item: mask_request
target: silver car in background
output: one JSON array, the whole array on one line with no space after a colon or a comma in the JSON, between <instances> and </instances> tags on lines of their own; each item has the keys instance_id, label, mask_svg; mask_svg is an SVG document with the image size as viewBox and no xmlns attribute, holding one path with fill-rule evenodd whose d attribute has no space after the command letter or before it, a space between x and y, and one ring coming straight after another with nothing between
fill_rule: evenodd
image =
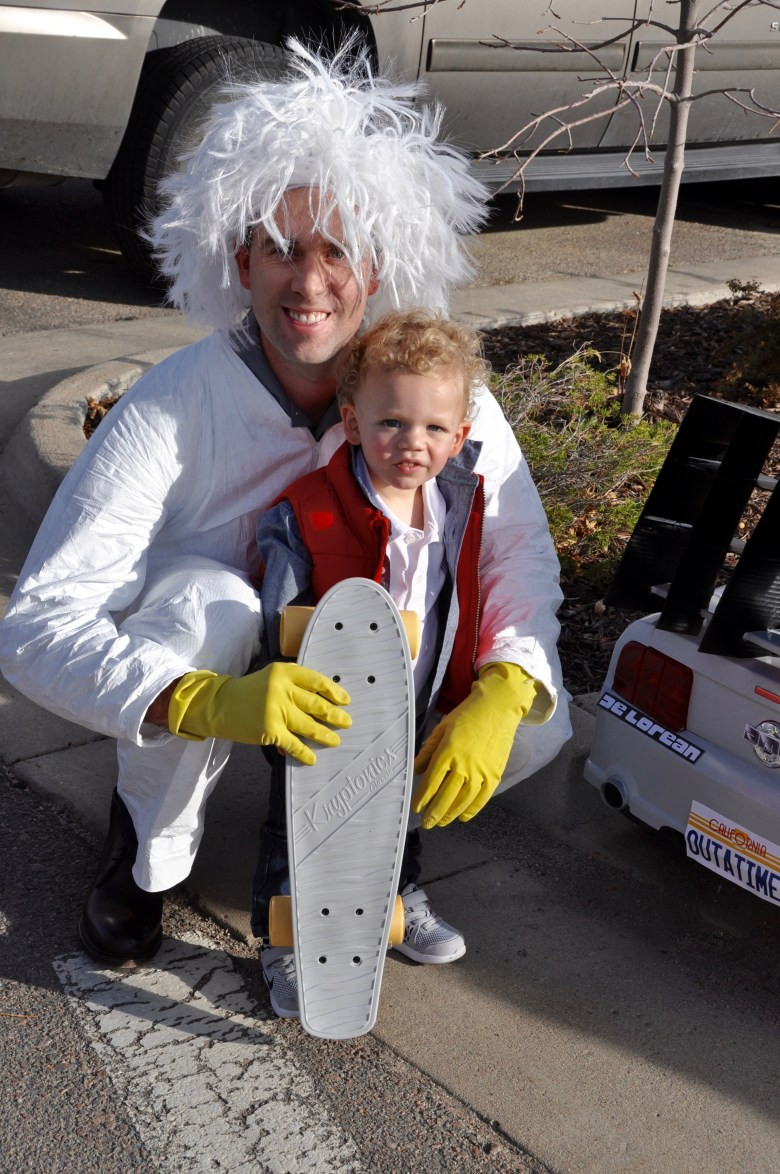
<instances>
[{"instance_id":1,"label":"silver car in background","mask_svg":"<svg viewBox=\"0 0 780 1174\"><path fill-rule=\"evenodd\" d=\"M310 43L335 44L355 28L371 46L380 69L399 77L423 79L431 96L445 104L449 136L476 154L499 147L533 116L582 98L595 71L588 51L544 52L562 41L551 25L589 46L636 20L635 33L599 52L599 58L617 77L630 77L641 69L661 42L657 33L640 24L650 11L650 0L560 0L553 15L546 0L472 0L435 3L425 14L412 10L371 15L330 0L138 0L105 0L73 10L66 1L0 3L0 185L84 176L101 182L125 255L143 273L148 262L135 230L151 203L158 180L174 166L229 68L234 77L258 68L273 76L283 67L285 39L292 34ZM780 173L780 140L771 136L772 123L719 97L692 105L686 180L771 176ZM637 182L624 166L625 153L636 136L636 116L626 109L613 114L615 91L600 95L604 117L576 129L569 149L563 139L535 160L526 177L526 190L563 190ZM780 106L780 21L776 9L748 6L698 56L698 88L753 87L765 107ZM662 114L654 129L652 159L637 151L631 160L641 182L659 182L667 120ZM494 190L512 177L517 165L510 154L479 166ZM512 46L490 47L495 38L512 42Z\"/></svg>"}]
</instances>

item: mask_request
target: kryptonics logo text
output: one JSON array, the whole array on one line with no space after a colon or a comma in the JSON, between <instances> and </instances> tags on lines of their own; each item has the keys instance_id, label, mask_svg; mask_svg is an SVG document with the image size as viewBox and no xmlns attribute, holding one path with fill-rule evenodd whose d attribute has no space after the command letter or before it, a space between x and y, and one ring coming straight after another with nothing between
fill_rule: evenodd
<instances>
[{"instance_id":1,"label":"kryptonics logo text","mask_svg":"<svg viewBox=\"0 0 780 1174\"><path fill-rule=\"evenodd\" d=\"M317 830L318 826L336 819L342 819L349 815L365 796L378 790L392 777L398 757L397 751L390 748L370 760L365 768L353 776L347 775L345 784L332 796L321 804L315 801L304 813L310 830Z\"/></svg>"}]
</instances>

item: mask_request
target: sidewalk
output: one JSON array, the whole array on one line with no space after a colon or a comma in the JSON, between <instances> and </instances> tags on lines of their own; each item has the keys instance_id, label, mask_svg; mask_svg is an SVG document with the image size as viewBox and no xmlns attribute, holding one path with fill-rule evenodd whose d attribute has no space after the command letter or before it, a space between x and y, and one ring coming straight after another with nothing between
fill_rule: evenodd
<instances>
[{"instance_id":1,"label":"sidewalk","mask_svg":"<svg viewBox=\"0 0 780 1174\"><path fill-rule=\"evenodd\" d=\"M580 698L573 708L574 737L555 762L532 780L495 799L483 827L456 825L429 837L423 882L437 905L464 930L470 948L463 962L449 967L416 967L392 960L387 968L376 1036L557 1170L715 1169L720 1137L740 1129L739 1105L705 1091L675 1058L660 1085L648 1062L632 1061L632 1031L614 1012L644 965L636 946L621 946L619 926L607 932L572 912L544 880L546 841L572 862L601 856L623 861L628 872L644 867L633 827L607 810L581 776L592 729L592 698ZM10 338L9 394L0 413L0 571L0 601L4 604L33 534L57 485L84 442L80 429L85 396L126 389L150 365L200 334L181 321L144 321ZM0 757L24 783L48 798L69 807L98 840L104 834L115 771L113 743L44 712L0 684ZM206 836L187 889L204 911L248 938L247 896L256 850L256 830L264 811L267 769L253 749L238 747L209 804ZM464 290L455 301L454 313L475 325L484 327L631 306L643 274L612 278ZM728 294L725 279L756 280L764 290L780 289L780 256L728 263L725 275L715 265L669 275L668 302L710 302ZM502 835L516 828L528 829L525 850L539 867L531 877L502 846ZM614 1145L628 1136L636 1166L619 1163ZM668 1114L667 1140L658 1136L657 1104ZM659 972L658 1014L665 1015L663 981ZM568 1000L585 989L587 1008ZM79 353L91 364L77 371ZM45 369L56 355L57 375ZM578 1116L563 1107L578 1104Z\"/></svg>"}]
</instances>

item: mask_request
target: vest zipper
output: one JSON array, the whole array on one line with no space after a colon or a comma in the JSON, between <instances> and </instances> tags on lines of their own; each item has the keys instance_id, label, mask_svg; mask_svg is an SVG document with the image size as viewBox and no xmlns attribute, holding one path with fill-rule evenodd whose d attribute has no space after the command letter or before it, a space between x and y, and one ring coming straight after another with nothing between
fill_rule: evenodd
<instances>
[{"instance_id":1,"label":"vest zipper","mask_svg":"<svg viewBox=\"0 0 780 1174\"><path fill-rule=\"evenodd\" d=\"M479 628L481 617L481 579L479 573L483 540L484 512L480 519L479 541L477 563L477 599L474 638L471 662L473 670L476 676L475 666L478 647Z\"/></svg>"},{"instance_id":2,"label":"vest zipper","mask_svg":"<svg viewBox=\"0 0 780 1174\"><path fill-rule=\"evenodd\" d=\"M473 638L471 661L472 673L476 676L475 665L478 648L479 627L481 616L481 582L479 574L479 568L483 543L484 519L485 504L484 497L484 489L482 486L482 494L477 562L477 589L476 593L477 597L475 623ZM457 592L457 571L462 552L462 548L468 526L468 520L474 504L474 500L480 488L480 485L474 485L467 509L467 520L456 553L454 564L455 573L454 580L454 588Z\"/></svg>"}]
</instances>

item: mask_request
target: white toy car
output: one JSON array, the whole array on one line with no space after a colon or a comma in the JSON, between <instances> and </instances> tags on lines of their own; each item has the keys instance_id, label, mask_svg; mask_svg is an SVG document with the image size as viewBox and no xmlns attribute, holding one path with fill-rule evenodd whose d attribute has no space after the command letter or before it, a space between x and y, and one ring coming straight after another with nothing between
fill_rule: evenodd
<instances>
[{"instance_id":1,"label":"white toy car","mask_svg":"<svg viewBox=\"0 0 780 1174\"><path fill-rule=\"evenodd\" d=\"M595 734L584 774L611 808L625 811L654 828L670 827L684 835L688 857L768 901L780 905L780 630L780 487L761 471L780 428L780 416L698 395L690 407L628 544L606 600L607 604L646 609L662 596L661 610L629 625L616 644L598 706ZM746 505L754 490L772 491L751 538L745 544L733 540ZM740 556L725 586L714 590L727 550Z\"/></svg>"}]
</instances>

